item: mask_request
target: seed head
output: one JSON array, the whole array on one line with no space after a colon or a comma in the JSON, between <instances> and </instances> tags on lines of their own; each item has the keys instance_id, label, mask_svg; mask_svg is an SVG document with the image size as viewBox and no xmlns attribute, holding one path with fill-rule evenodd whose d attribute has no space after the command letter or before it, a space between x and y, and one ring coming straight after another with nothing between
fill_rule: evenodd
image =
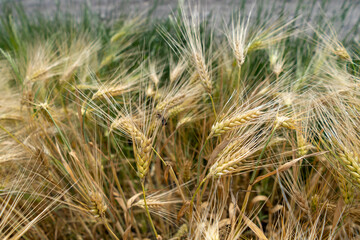
<instances>
[{"instance_id":1,"label":"seed head","mask_svg":"<svg viewBox=\"0 0 360 240\"><path fill-rule=\"evenodd\" d=\"M235 116L216 123L213 126L211 130L210 136L219 136L231 130L235 129L252 120L259 117L260 116L262 112L257 109L253 109L255 110L250 110L242 114L235 115Z\"/></svg>"}]
</instances>

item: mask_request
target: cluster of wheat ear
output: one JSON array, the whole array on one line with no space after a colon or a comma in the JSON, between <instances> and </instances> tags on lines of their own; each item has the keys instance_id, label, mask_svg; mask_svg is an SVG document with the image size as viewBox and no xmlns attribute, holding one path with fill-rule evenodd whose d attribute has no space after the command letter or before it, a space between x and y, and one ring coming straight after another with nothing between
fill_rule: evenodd
<instances>
[{"instance_id":1,"label":"cluster of wheat ear","mask_svg":"<svg viewBox=\"0 0 360 240\"><path fill-rule=\"evenodd\" d=\"M345 35L342 28L337 34L331 21L315 11L305 12L300 0L295 14L264 14L260 0L250 13L246 6L233 13L230 22L216 20L181 4L170 18L156 19L143 15L138 17L122 16L114 23L106 23L86 11L84 19L73 19L69 16L49 18L41 18L21 12L0 14L0 239L122 239L126 240L165 239L177 240L296 239L357 239L360 234L360 95L359 34L355 25ZM333 18L346 22L345 16L354 17L351 6L357 6L347 1L342 4L342 14Z\"/></svg>"}]
</instances>

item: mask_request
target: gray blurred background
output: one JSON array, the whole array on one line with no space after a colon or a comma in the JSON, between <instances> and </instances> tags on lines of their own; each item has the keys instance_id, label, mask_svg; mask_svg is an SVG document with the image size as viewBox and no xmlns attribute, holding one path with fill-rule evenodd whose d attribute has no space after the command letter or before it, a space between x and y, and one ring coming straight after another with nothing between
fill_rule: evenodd
<instances>
[{"instance_id":1,"label":"gray blurred background","mask_svg":"<svg viewBox=\"0 0 360 240\"><path fill-rule=\"evenodd\" d=\"M174 7L178 5L178 0L0 0L0 8L3 3L10 2L8 1L22 3L27 11L31 12L42 11L40 12L52 14L58 7L62 10L68 11L74 14L79 13L85 4L92 7L93 11L98 13L104 18L110 18L115 17L122 12L137 11L145 11L151 8L156 8L157 16L162 17L168 15ZM307 7L310 8L314 3L315 7L314 11L321 11L320 7L325 8L327 14L335 15L338 9L344 4L353 4L351 11L359 17L360 13L360 0L329 0L325 1L321 0L317 1L311 0L305 0L301 1L295 0L256 0L199 0L187 1L185 0L185 5L189 4L194 6L200 3L202 8L207 12L214 11L223 14L231 12L235 5L241 5L245 3L246 7L250 10L253 5L263 5L269 8L273 6L274 4L277 5L276 9L280 9L283 7L289 11L294 11L297 5L300 3L303 9Z\"/></svg>"},{"instance_id":2,"label":"gray blurred background","mask_svg":"<svg viewBox=\"0 0 360 240\"><path fill-rule=\"evenodd\" d=\"M201 12L205 14L213 13L216 18L221 20L229 18L235 8L242 6L248 11L252 10L256 12L256 8L261 7L271 9L272 13L276 16L282 11L288 14L302 14L306 15L311 12L313 14L322 12L330 19L333 17L339 17L341 8L347 8L345 19L345 28L348 29L358 22L360 15L360 0L267 0L192 0L194 1L185 0L185 6L196 8L201 2ZM153 17L158 18L167 17L178 4L178 0L0 0L0 11L5 2L13 2L22 3L27 12L33 14L40 12L51 17L54 12L58 10L62 12L66 12L75 16L81 15L85 5L89 6L91 10L99 15L101 19L108 20L113 20L124 14L128 15L151 11Z\"/></svg>"}]
</instances>

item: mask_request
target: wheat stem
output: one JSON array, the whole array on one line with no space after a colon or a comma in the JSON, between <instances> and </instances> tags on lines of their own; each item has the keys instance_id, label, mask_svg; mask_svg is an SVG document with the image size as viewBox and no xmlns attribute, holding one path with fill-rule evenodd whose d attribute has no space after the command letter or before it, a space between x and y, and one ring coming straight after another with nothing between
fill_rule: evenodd
<instances>
[{"instance_id":1,"label":"wheat stem","mask_svg":"<svg viewBox=\"0 0 360 240\"><path fill-rule=\"evenodd\" d=\"M276 124L273 129L266 143L260 154L255 166L255 169L250 180L250 182L245 196L241 210L242 215L243 214L251 193L252 188L254 184L254 182L257 172L257 167L265 152L265 148L266 149L279 125L277 124Z\"/></svg>"},{"instance_id":2,"label":"wheat stem","mask_svg":"<svg viewBox=\"0 0 360 240\"><path fill-rule=\"evenodd\" d=\"M204 149L209 139L210 138L207 138L204 143L199 153L198 161L197 172L197 182L198 184L200 180L200 176L201 160L201 156Z\"/></svg>"},{"instance_id":3,"label":"wheat stem","mask_svg":"<svg viewBox=\"0 0 360 240\"><path fill-rule=\"evenodd\" d=\"M158 239L158 235L153 222L151 217L150 214L146 200L146 196L144 184L144 182L142 179L141 183L143 194L144 203L145 209L146 212L150 223L156 238L157 239Z\"/></svg>"},{"instance_id":4,"label":"wheat stem","mask_svg":"<svg viewBox=\"0 0 360 240\"><path fill-rule=\"evenodd\" d=\"M241 65L238 65L238 74L239 82L240 84L241 78ZM238 88L239 92L240 91L240 87L243 85L239 84Z\"/></svg>"},{"instance_id":5,"label":"wheat stem","mask_svg":"<svg viewBox=\"0 0 360 240\"><path fill-rule=\"evenodd\" d=\"M207 180L208 176L206 176L200 183L196 189L195 192L192 197L189 205L190 211L190 217L189 215L190 219L191 219L193 208L193 204L196 196L200 190L202 186L205 182Z\"/></svg>"},{"instance_id":6,"label":"wheat stem","mask_svg":"<svg viewBox=\"0 0 360 240\"><path fill-rule=\"evenodd\" d=\"M170 169L170 174L178 188L182 199L184 203L186 201L185 196L180 186L180 184L171 165L167 164L159 154L154 148L153 146L152 148L156 155L157 155L164 165L169 167Z\"/></svg>"},{"instance_id":7,"label":"wheat stem","mask_svg":"<svg viewBox=\"0 0 360 240\"><path fill-rule=\"evenodd\" d=\"M213 110L215 118L216 120L217 118L217 114L215 109L215 105L211 94L209 92L208 94L210 98Z\"/></svg>"},{"instance_id":8,"label":"wheat stem","mask_svg":"<svg viewBox=\"0 0 360 240\"><path fill-rule=\"evenodd\" d=\"M111 229L106 220L103 220L104 224L105 225L107 229L116 240L120 240L119 239L116 235Z\"/></svg>"},{"instance_id":9,"label":"wheat stem","mask_svg":"<svg viewBox=\"0 0 360 240\"><path fill-rule=\"evenodd\" d=\"M262 150L256 162L255 169L253 173L251 178L250 183L252 185L255 179L257 172L257 166L259 165L260 161L261 160L263 155L264 155L265 151L273 136L278 126L279 125L275 125L268 139L265 144L264 148Z\"/></svg>"}]
</instances>

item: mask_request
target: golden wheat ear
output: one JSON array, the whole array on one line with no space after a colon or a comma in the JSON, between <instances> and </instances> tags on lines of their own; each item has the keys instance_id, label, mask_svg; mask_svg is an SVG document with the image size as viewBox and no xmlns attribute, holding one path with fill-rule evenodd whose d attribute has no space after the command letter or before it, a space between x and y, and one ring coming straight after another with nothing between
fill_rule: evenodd
<instances>
[{"instance_id":1,"label":"golden wheat ear","mask_svg":"<svg viewBox=\"0 0 360 240\"><path fill-rule=\"evenodd\" d=\"M207 49L205 49L205 42L201 33L200 28L201 23L200 20L190 8L190 12L186 11L183 5L180 6L180 11L182 22L183 23L175 25L175 26L180 32L182 36L186 41L185 46L182 39L176 39L171 35L164 29L161 30L162 33L173 48L180 50L182 59L186 59L188 66L190 62L193 63L189 66L193 66L199 78L195 78L200 82L203 87L203 90L210 95L213 89L213 85L211 73L211 62L210 58L213 56L207 54ZM178 71L184 69L184 64L180 64L178 68L174 68ZM212 45L212 42L207 45Z\"/></svg>"},{"instance_id":2,"label":"golden wheat ear","mask_svg":"<svg viewBox=\"0 0 360 240\"><path fill-rule=\"evenodd\" d=\"M227 132L235 129L240 127L245 124L257 118L261 115L262 112L258 109L252 109L254 110L249 110L241 114L241 113L232 117L228 119L225 119L219 122L216 122L212 127L209 137L218 136Z\"/></svg>"},{"instance_id":3,"label":"golden wheat ear","mask_svg":"<svg viewBox=\"0 0 360 240\"><path fill-rule=\"evenodd\" d=\"M130 138L134 140L135 146L134 150L138 174L140 179L144 179L148 172L151 161L152 155L152 145L153 139L149 138L142 132L139 129L134 123L129 115L128 117L123 117L118 119L112 123L112 129L122 129Z\"/></svg>"},{"instance_id":4,"label":"golden wheat ear","mask_svg":"<svg viewBox=\"0 0 360 240\"><path fill-rule=\"evenodd\" d=\"M57 53L54 49L54 44L52 41L48 41L42 42L44 41L36 42L35 44L27 48L27 57L25 73L25 82L29 81L30 82L45 82L56 76L60 76L61 72L59 68L64 62L63 58L57 56Z\"/></svg>"},{"instance_id":5,"label":"golden wheat ear","mask_svg":"<svg viewBox=\"0 0 360 240\"><path fill-rule=\"evenodd\" d=\"M123 97L131 93L135 93L139 91L139 86L145 81L145 77L141 77L141 67L130 72L126 69L120 72L114 74L111 79L106 79L106 81L101 81L101 79L94 79L97 83L94 85L86 85L88 89L95 90L91 99L92 100L98 99L104 101L117 99L117 97ZM79 88L79 86L76 87Z\"/></svg>"},{"instance_id":6,"label":"golden wheat ear","mask_svg":"<svg viewBox=\"0 0 360 240\"><path fill-rule=\"evenodd\" d=\"M236 61L239 67L241 67L245 61L248 50L249 45L248 47L249 33L249 23L251 15L251 12L247 18L241 18L239 15L237 22L235 23L236 20L233 19L231 25L231 29L227 29L226 37L227 37L229 45L233 51Z\"/></svg>"}]
</instances>

